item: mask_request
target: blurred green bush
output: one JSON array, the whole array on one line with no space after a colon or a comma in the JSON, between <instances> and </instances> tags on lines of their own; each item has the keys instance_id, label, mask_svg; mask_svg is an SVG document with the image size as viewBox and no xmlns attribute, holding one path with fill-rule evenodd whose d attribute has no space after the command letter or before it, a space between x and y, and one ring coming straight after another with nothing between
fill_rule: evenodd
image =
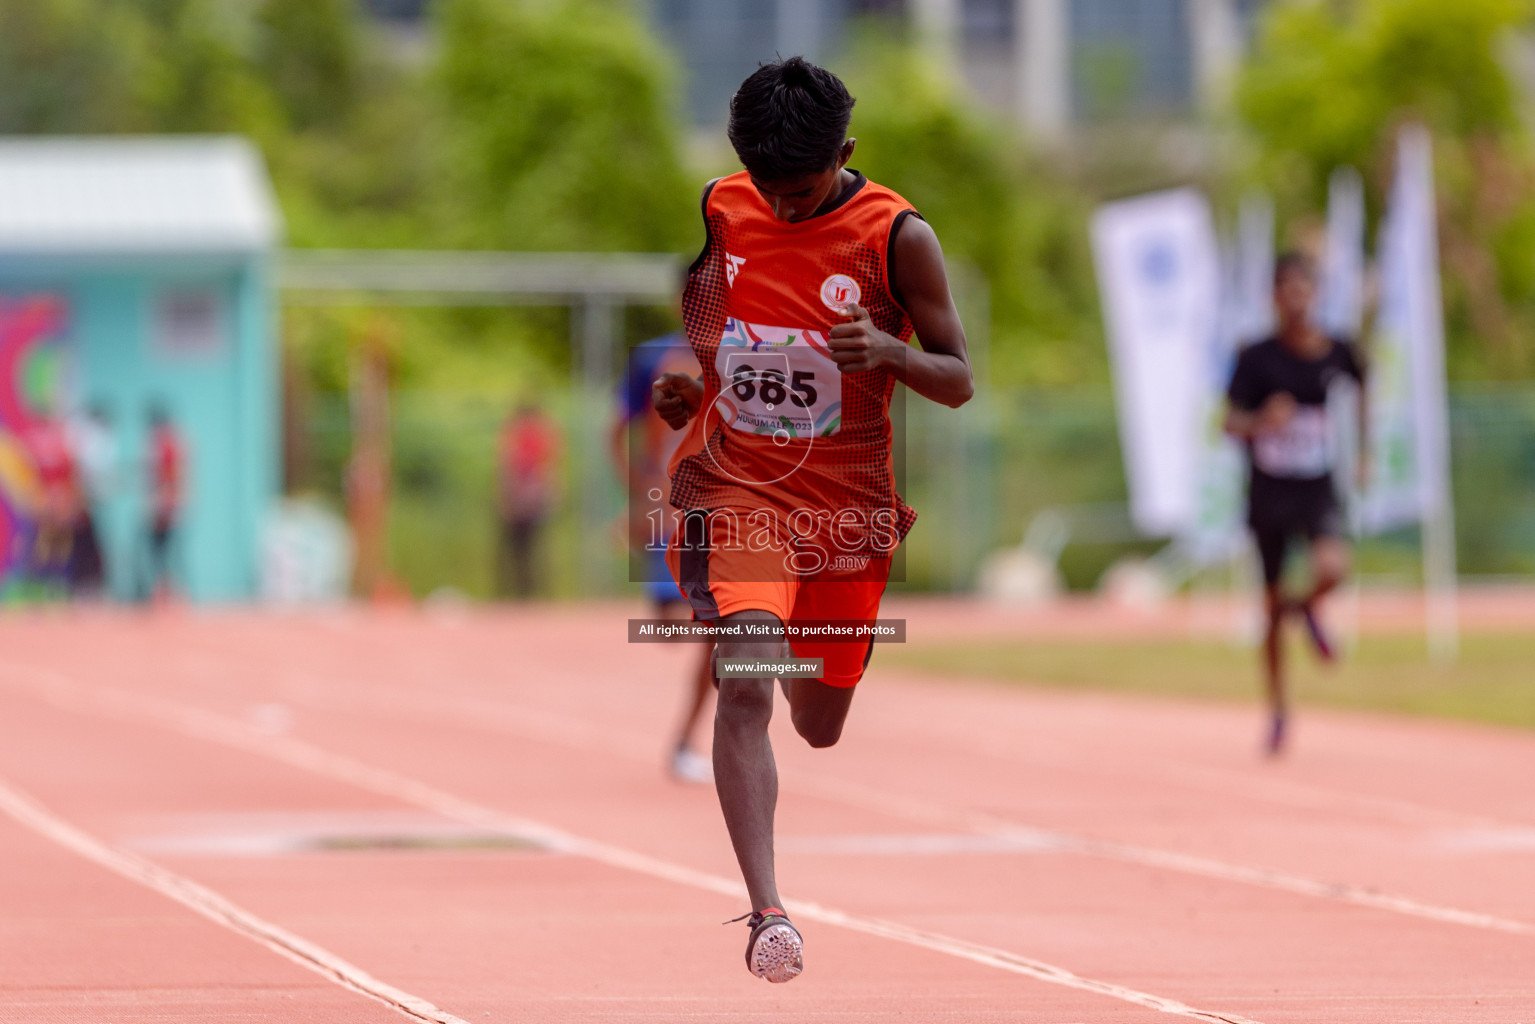
<instances>
[{"instance_id":1,"label":"blurred green bush","mask_svg":"<svg viewBox=\"0 0 1535 1024\"><path fill-rule=\"evenodd\" d=\"M1308 0L1280 0L1265 12L1252 56L1243 66L1237 87L1237 111L1250 139L1257 178L1275 191L1282 219L1302 221L1324 208L1327 177L1339 165L1351 165L1363 173L1372 220L1377 220L1391 183L1396 128L1408 119L1425 123L1434 138L1451 377L1494 379L1535 374L1535 169L1527 118L1530 96L1522 91L1515 69L1528 61L1530 4L1522 0L1352 0L1321 3Z\"/></svg>"}]
</instances>

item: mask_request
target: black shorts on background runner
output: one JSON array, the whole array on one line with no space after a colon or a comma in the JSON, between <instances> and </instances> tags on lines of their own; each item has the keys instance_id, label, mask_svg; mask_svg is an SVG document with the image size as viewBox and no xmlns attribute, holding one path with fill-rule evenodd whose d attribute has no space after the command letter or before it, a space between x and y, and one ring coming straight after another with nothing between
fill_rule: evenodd
<instances>
[{"instance_id":1,"label":"black shorts on background runner","mask_svg":"<svg viewBox=\"0 0 1535 1024\"><path fill-rule=\"evenodd\" d=\"M1309 480L1287 480L1255 476L1251 484L1248 521L1260 556L1265 584L1274 585L1280 581L1291 542L1300 539L1313 541L1321 537L1340 537L1344 536L1342 511L1331 476Z\"/></svg>"},{"instance_id":2,"label":"black shorts on background runner","mask_svg":"<svg viewBox=\"0 0 1535 1024\"><path fill-rule=\"evenodd\" d=\"M1250 470L1248 518L1262 560L1265 583L1272 585L1280 581L1289 544L1293 538L1343 537L1342 514L1333 479L1332 433L1327 400L1330 387L1343 376L1363 385L1363 363L1354 345L1336 338L1327 354L1311 361L1290 353L1277 338L1270 338L1241 351L1227 394L1233 408L1256 413L1274 394L1289 393L1298 404L1294 418L1281 430L1249 441L1246 447Z\"/></svg>"}]
</instances>

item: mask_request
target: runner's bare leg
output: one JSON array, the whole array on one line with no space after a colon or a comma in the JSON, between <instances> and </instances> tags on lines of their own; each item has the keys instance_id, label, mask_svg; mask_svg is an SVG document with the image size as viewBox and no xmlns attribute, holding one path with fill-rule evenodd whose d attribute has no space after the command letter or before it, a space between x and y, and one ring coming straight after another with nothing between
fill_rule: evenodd
<instances>
[{"instance_id":1,"label":"runner's bare leg","mask_svg":"<svg viewBox=\"0 0 1535 1024\"><path fill-rule=\"evenodd\" d=\"M1311 554L1313 585L1307 596L1300 602L1302 606L1312 607L1319 600L1338 586L1347 575L1349 568L1349 551L1346 542L1337 537L1321 536L1312 542Z\"/></svg>"},{"instance_id":2,"label":"runner's bare leg","mask_svg":"<svg viewBox=\"0 0 1535 1024\"><path fill-rule=\"evenodd\" d=\"M774 678L752 678L722 677L719 681L713 748L713 762L717 793L753 910L780 906L774 870L773 827L778 787L776 767L767 730L772 714ZM716 658L782 659L786 646L780 639L754 640L720 639L715 646ZM766 611L746 610L722 617L722 625L746 622L778 624L777 617Z\"/></svg>"},{"instance_id":3,"label":"runner's bare leg","mask_svg":"<svg viewBox=\"0 0 1535 1024\"><path fill-rule=\"evenodd\" d=\"M713 667L714 644L705 644L703 648L694 675L686 709L678 731L675 749L680 750L691 749L693 737L714 684Z\"/></svg>"},{"instance_id":4,"label":"runner's bare leg","mask_svg":"<svg viewBox=\"0 0 1535 1024\"><path fill-rule=\"evenodd\" d=\"M1276 583L1266 586L1265 593L1266 630L1263 643L1263 655L1266 691L1271 712L1276 716L1286 713L1288 699L1283 674L1282 656L1283 624L1288 605L1280 584Z\"/></svg>"}]
</instances>

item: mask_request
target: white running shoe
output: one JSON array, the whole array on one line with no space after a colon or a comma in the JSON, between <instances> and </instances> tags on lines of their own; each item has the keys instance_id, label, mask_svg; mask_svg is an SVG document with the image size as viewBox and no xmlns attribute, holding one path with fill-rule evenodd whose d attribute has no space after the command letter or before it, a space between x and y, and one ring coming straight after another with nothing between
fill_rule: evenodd
<instances>
[{"instance_id":1,"label":"white running shoe","mask_svg":"<svg viewBox=\"0 0 1535 1024\"><path fill-rule=\"evenodd\" d=\"M750 914L751 932L746 952L746 963L752 973L772 983L785 983L798 976L803 970L803 942L801 936L782 910L774 907Z\"/></svg>"},{"instance_id":2,"label":"white running shoe","mask_svg":"<svg viewBox=\"0 0 1535 1024\"><path fill-rule=\"evenodd\" d=\"M686 748L676 750L671 760L669 768L671 776L677 781L692 784L712 784L714 780L711 759Z\"/></svg>"}]
</instances>

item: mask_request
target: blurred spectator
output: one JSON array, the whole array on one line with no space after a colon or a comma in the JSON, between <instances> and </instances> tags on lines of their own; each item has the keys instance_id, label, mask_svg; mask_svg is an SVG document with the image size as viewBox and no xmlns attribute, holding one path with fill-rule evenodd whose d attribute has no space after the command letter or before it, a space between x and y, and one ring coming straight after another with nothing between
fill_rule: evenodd
<instances>
[{"instance_id":1,"label":"blurred spectator","mask_svg":"<svg viewBox=\"0 0 1535 1024\"><path fill-rule=\"evenodd\" d=\"M42 496L35 537L27 570L31 579L51 594L67 591L71 548L82 502L68 436L62 421L49 414L39 418L27 428L24 442L36 468Z\"/></svg>"},{"instance_id":2,"label":"blurred spectator","mask_svg":"<svg viewBox=\"0 0 1535 1024\"><path fill-rule=\"evenodd\" d=\"M106 577L104 552L97 523L98 513L119 486L119 452L108 409L95 402L84 415L72 418L67 427L67 439L74 459L79 490L79 506L74 519L73 537L68 564L68 584L71 597L100 598L105 592Z\"/></svg>"},{"instance_id":3,"label":"blurred spectator","mask_svg":"<svg viewBox=\"0 0 1535 1024\"><path fill-rule=\"evenodd\" d=\"M522 404L506 422L501 431L499 459L498 511L501 525L498 567L498 590L524 599L532 596L537 588L543 527L552 509L555 491L554 473L559 451L559 430L541 409L531 404Z\"/></svg>"},{"instance_id":4,"label":"blurred spectator","mask_svg":"<svg viewBox=\"0 0 1535 1024\"><path fill-rule=\"evenodd\" d=\"M184 512L186 461L184 441L163 403L156 402L149 409L150 430L147 462L150 493L150 517L148 535L148 576L146 592L152 600L163 600L171 596L175 583L172 565L176 534Z\"/></svg>"}]
</instances>

